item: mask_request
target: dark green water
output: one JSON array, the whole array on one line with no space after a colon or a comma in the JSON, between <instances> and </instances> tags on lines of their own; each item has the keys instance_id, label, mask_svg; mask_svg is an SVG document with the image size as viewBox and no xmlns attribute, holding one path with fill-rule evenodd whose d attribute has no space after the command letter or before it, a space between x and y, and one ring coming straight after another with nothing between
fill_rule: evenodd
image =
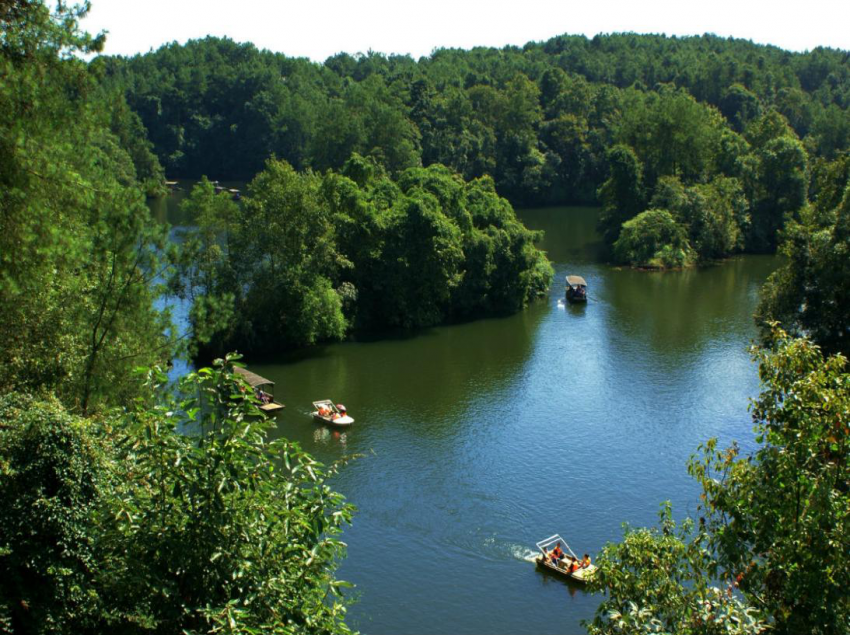
<instances>
[{"instance_id":1,"label":"dark green water","mask_svg":"<svg viewBox=\"0 0 850 635\"><path fill-rule=\"evenodd\" d=\"M621 537L621 523L653 524L661 501L670 499L678 516L695 509L697 489L686 473L686 461L700 443L712 436L753 446L747 399L758 392L757 372L746 349L756 334L751 318L760 285L775 265L773 257L741 257L717 267L684 272L652 273L613 269L599 262L594 208L531 209L519 213L528 227L547 230L544 245L557 272L549 297L516 316L428 330L408 338L325 346L251 369L277 382L275 395L287 405L277 430L326 462L351 454L363 454L333 482L360 510L343 538L350 548L339 576L356 584L360 601L350 609L350 624L365 633L581 633L580 620L592 618L598 599L536 570L527 560L537 541L559 532L578 553L596 553L605 542ZM308 415L311 401L326 398L345 403L357 423L344 434L314 424ZM590 300L586 306L563 306L564 277L573 272L588 280Z\"/></svg>"}]
</instances>

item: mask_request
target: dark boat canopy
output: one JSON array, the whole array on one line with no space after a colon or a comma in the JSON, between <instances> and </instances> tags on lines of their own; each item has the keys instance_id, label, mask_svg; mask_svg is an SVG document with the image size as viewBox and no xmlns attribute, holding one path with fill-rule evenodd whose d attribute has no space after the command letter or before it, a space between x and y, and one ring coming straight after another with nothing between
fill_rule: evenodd
<instances>
[{"instance_id":1,"label":"dark boat canopy","mask_svg":"<svg viewBox=\"0 0 850 635\"><path fill-rule=\"evenodd\" d=\"M567 276L566 281L570 286L587 286L587 284L583 277L579 276L575 276L571 275L572 276Z\"/></svg>"},{"instance_id":2,"label":"dark boat canopy","mask_svg":"<svg viewBox=\"0 0 850 635\"><path fill-rule=\"evenodd\" d=\"M262 377L241 367L235 366L234 371L246 380L252 388L263 385L269 385L273 386L274 382L268 379Z\"/></svg>"}]
</instances>

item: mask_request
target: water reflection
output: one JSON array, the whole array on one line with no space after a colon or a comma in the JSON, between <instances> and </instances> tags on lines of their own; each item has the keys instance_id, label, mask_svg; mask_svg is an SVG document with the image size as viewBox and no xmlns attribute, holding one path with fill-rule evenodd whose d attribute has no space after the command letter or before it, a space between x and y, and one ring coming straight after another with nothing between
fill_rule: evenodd
<instances>
[{"instance_id":1,"label":"water reflection","mask_svg":"<svg viewBox=\"0 0 850 635\"><path fill-rule=\"evenodd\" d=\"M276 396L297 406L279 417L281 434L298 438L302 407L317 399L343 400L357 422L351 434L356 434L360 421L368 421L370 429L379 430L391 427L411 432L420 440L427 436L449 444L461 430L456 426L457 417L474 410L485 414L499 405L488 401L493 393L510 392L510 386L523 377L523 369L533 349L536 329L549 310L545 303L539 303L520 316L483 320L472 323L426 330L409 339L364 343L354 342L325 346L321 355L302 357L285 364L259 364L251 367L277 383Z\"/></svg>"},{"instance_id":2,"label":"water reflection","mask_svg":"<svg viewBox=\"0 0 850 635\"><path fill-rule=\"evenodd\" d=\"M318 425L313 434L314 443L326 445L330 443L337 443L344 448L347 442L347 433L331 429L327 426L322 425Z\"/></svg>"}]
</instances>

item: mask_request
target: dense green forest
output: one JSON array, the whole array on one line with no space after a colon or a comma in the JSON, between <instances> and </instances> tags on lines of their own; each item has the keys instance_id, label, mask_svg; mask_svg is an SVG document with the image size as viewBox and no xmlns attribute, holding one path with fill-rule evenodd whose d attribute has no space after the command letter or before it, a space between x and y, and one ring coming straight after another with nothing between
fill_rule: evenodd
<instances>
[{"instance_id":1,"label":"dense green forest","mask_svg":"<svg viewBox=\"0 0 850 635\"><path fill-rule=\"evenodd\" d=\"M627 34L593 37L562 36L543 42L501 49L439 50L417 61L405 56L338 54L320 64L217 38L174 44L135 58L99 58L91 65L104 75L105 85L119 88L146 128L156 154L171 176L251 179L272 155L299 170L339 170L354 152L371 158L393 176L415 166L445 165L468 181L489 175L498 193L517 205L601 203L600 227L614 261L640 266L677 267L722 258L739 251L774 252L780 230L788 219L797 220L810 195L818 195L811 176L850 149L850 60L846 51L819 48L809 53L792 53L768 46L710 36L680 38ZM620 228L633 220L619 245Z\"/></svg>"},{"instance_id":2,"label":"dense green forest","mask_svg":"<svg viewBox=\"0 0 850 635\"><path fill-rule=\"evenodd\" d=\"M469 180L489 173L500 194L519 204L590 202L606 176L606 151L618 142L632 146L646 166L650 187L661 176L679 176L688 183L708 176L718 158L715 135L729 131L723 138L728 164L748 151L739 136L750 123L771 110L781 114L811 157L831 159L850 145L850 61L845 51L822 49L803 54L712 36L680 38L625 34L593 37L560 36L543 43L501 49L439 50L417 62L406 56L339 54L319 64L216 38L171 45L141 56L97 59L110 81L124 88L129 104L146 125L157 155L171 176L251 179L272 154L298 169L339 169L353 152L377 157L391 174L416 165L445 164ZM663 136L640 125L663 120L671 125Z\"/></svg>"},{"instance_id":3,"label":"dense green forest","mask_svg":"<svg viewBox=\"0 0 850 635\"><path fill-rule=\"evenodd\" d=\"M172 256L166 247L167 230L152 218L143 191L162 180L161 169L122 94L105 88L78 55L98 51L104 40L83 34L77 25L86 8L49 7L38 1L0 3L0 333L0 559L0 632L21 634L102 633L346 633L344 583L333 575L345 548L336 536L353 511L325 482L337 467L325 468L288 441L268 442L269 421L260 417L253 391L233 371L234 357L187 376L174 388L157 369L140 374L137 368L164 364L180 351L161 297Z\"/></svg>"},{"instance_id":4,"label":"dense green forest","mask_svg":"<svg viewBox=\"0 0 850 635\"><path fill-rule=\"evenodd\" d=\"M345 583L334 576L345 547L338 537L354 511L327 483L339 466L324 467L285 439L271 443L253 391L233 372L234 354L189 374L175 387L159 369L183 351L162 298L175 291L194 297L194 345L224 351L271 331L292 346L345 336L349 329L414 327L483 314L516 311L548 287L552 270L510 203L600 201L600 228L617 259L636 264L678 266L739 251L782 249L787 261L766 284L758 314L764 344L756 351L763 391L753 405L757 449L749 456L709 441L688 468L703 490L697 520L676 523L665 507L658 529L628 529L623 541L604 548L596 589L607 591L590 633L846 633L848 616L848 483L850 375L847 371L850 304L850 180L847 53L821 49L803 55L712 37L677 39L645 36L563 37L520 48L440 51L418 62L404 57L338 55L319 65L212 38L130 59L80 57L100 51L104 39L83 34L78 24L86 9L24 1L0 3L0 507L0 631L16 633L347 633ZM236 205L204 179L187 200L198 227L182 244L167 245L167 229L151 219L143 194L160 189L166 173L253 178L243 204Z\"/></svg>"},{"instance_id":5,"label":"dense green forest","mask_svg":"<svg viewBox=\"0 0 850 635\"><path fill-rule=\"evenodd\" d=\"M850 59L845 51L821 48L802 54L715 36L676 38L622 34L592 38L564 36L518 48L437 51L417 61L405 56L339 54L320 64L213 37L129 58L96 58L90 66L104 85L122 94L147 131L154 151L171 176L251 179L263 170L269 157L284 161L297 172L338 173L354 153L364 157L391 181L419 167L444 166L467 182L491 178L497 193L515 204L599 203L599 230L614 262L652 268L679 267L715 261L738 252L775 252L784 240L792 264L774 277L758 315L763 328L778 318L794 333L811 333L817 323L833 314L827 351L847 350L847 332L839 324L848 307L843 258L798 245L809 235L830 233L833 255L848 245L839 228L850 147ZM342 256L356 266L345 275L336 263L321 275L339 291L341 282L350 293L343 319L284 338L296 345L366 327L425 325L472 312L453 300L424 320L415 306L407 315L379 321L367 317L368 290L359 307L353 307L366 267L343 249ZM221 333L204 332L204 338L249 345L250 334L235 335L232 314L250 312L250 302L244 294L224 312L220 286L208 310L197 304L198 328L222 319ZM828 287L818 283L819 271L832 273ZM810 301L795 304L791 287ZM254 328L251 319L244 319L241 329Z\"/></svg>"},{"instance_id":6,"label":"dense green forest","mask_svg":"<svg viewBox=\"0 0 850 635\"><path fill-rule=\"evenodd\" d=\"M468 183L445 167L407 168L394 182L377 163L354 154L339 173L298 173L285 162L272 160L252 182L241 206L219 193L205 178L183 205L198 226L188 232L174 286L193 300L191 315L195 346L219 354L236 349L257 355L344 337L351 330L383 331L426 327L461 318L514 313L548 291L553 272L545 256L534 245L538 236L524 227L516 218L511 205L495 193L491 178L484 177Z\"/></svg>"}]
</instances>

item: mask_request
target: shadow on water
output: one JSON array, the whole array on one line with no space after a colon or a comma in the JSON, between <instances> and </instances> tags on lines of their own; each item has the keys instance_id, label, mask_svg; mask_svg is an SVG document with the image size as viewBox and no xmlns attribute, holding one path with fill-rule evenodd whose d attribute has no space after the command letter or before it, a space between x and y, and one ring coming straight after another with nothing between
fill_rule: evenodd
<instances>
[{"instance_id":1,"label":"shadow on water","mask_svg":"<svg viewBox=\"0 0 850 635\"><path fill-rule=\"evenodd\" d=\"M604 246L595 228L599 210L594 207L547 207L522 210L519 213L524 224L530 229L545 231L544 236L538 247L546 252L551 261L557 263L592 263L601 261L605 251Z\"/></svg>"},{"instance_id":2,"label":"shadow on water","mask_svg":"<svg viewBox=\"0 0 850 635\"><path fill-rule=\"evenodd\" d=\"M605 317L610 325L612 335L616 333L640 342L647 348L666 355L674 353L691 355L739 333L743 330L751 330L753 309L761 286L776 264L775 256L741 256L711 267L680 271L650 272L621 269L612 270L592 293L606 306Z\"/></svg>"},{"instance_id":3,"label":"shadow on water","mask_svg":"<svg viewBox=\"0 0 850 635\"><path fill-rule=\"evenodd\" d=\"M294 400L305 407L314 399L327 398L344 401L353 417L367 418L372 426L390 426L399 421L405 422L403 428L415 434L450 440L458 430L455 423L459 414L474 406L477 395L494 391L501 392L519 376L533 349L536 329L549 309L542 301L523 313L507 318L493 318L465 324L427 329L416 334L387 339L371 339L323 346L320 354L299 351L284 357L274 364L252 364L252 369L279 384L275 395L286 403ZM286 412L279 420L281 433L288 436L301 425Z\"/></svg>"}]
</instances>

